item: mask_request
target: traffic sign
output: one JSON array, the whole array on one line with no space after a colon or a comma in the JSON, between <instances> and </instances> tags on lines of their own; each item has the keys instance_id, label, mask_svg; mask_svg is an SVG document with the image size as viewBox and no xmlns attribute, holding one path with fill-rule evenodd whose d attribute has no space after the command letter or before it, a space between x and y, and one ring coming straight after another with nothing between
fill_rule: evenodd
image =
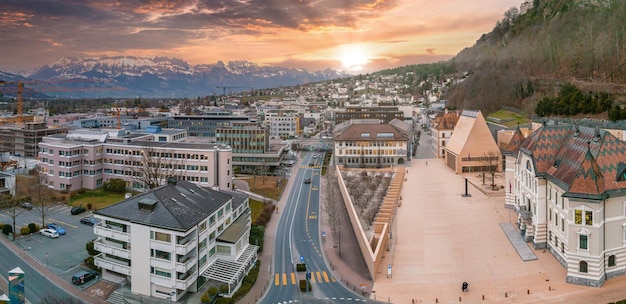
<instances>
[{"instance_id":1,"label":"traffic sign","mask_svg":"<svg viewBox=\"0 0 626 304\"><path fill-rule=\"evenodd\" d=\"M304 262L304 257L302 256L300 256L300 261L303 262Z\"/></svg>"},{"instance_id":2,"label":"traffic sign","mask_svg":"<svg viewBox=\"0 0 626 304\"><path fill-rule=\"evenodd\" d=\"M326 232L324 231L322 231L321 236L324 237L326 236Z\"/></svg>"}]
</instances>

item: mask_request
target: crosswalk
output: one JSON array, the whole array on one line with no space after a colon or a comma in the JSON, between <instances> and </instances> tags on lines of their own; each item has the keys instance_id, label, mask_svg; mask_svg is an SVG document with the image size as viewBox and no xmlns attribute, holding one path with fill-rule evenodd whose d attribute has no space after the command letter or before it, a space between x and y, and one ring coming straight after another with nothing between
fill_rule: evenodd
<instances>
[{"instance_id":1,"label":"crosswalk","mask_svg":"<svg viewBox=\"0 0 626 304\"><path fill-rule=\"evenodd\" d=\"M297 285L299 280L305 279L305 274L304 272L296 274L292 272L290 273L275 273L274 283L276 286L287 285ZM336 282L335 278L330 275L325 271L316 271L311 273L311 278L310 282L319 284L324 283L329 283Z\"/></svg>"},{"instance_id":2,"label":"crosswalk","mask_svg":"<svg viewBox=\"0 0 626 304\"><path fill-rule=\"evenodd\" d=\"M308 166L301 166L301 168L317 169L321 169L321 165L316 165L312 166L306 165Z\"/></svg>"}]
</instances>

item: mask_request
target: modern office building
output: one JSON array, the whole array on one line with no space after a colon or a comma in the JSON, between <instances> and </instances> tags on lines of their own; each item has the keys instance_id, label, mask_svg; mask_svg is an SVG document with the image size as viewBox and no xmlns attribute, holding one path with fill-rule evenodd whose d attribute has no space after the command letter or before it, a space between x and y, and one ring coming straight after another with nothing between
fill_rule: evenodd
<instances>
[{"instance_id":1,"label":"modern office building","mask_svg":"<svg viewBox=\"0 0 626 304\"><path fill-rule=\"evenodd\" d=\"M205 115L189 116L172 116L168 122L168 128L183 129L187 130L189 136L198 137L203 137L216 138L216 130L219 128L231 127L235 122L248 122L250 117L244 116L239 116L233 115L229 112L210 112Z\"/></svg>"},{"instance_id":2,"label":"modern office building","mask_svg":"<svg viewBox=\"0 0 626 304\"><path fill-rule=\"evenodd\" d=\"M517 211L519 228L523 237L537 249L547 248L552 254L567 270L566 282L591 286L601 286L605 280L626 274L626 144L607 131L571 125L544 125L525 138L518 128L503 153L506 159L506 206Z\"/></svg>"},{"instance_id":3,"label":"modern office building","mask_svg":"<svg viewBox=\"0 0 626 304\"><path fill-rule=\"evenodd\" d=\"M397 106L376 106L366 107L350 106L343 110L339 110L335 111L335 124L339 124L349 120L358 119L376 119L382 122L387 123L394 119L404 120L404 112L399 110Z\"/></svg>"},{"instance_id":4,"label":"modern office building","mask_svg":"<svg viewBox=\"0 0 626 304\"><path fill-rule=\"evenodd\" d=\"M300 116L284 116L280 115L278 116L273 116L269 118L270 132L271 138L279 139L288 139L297 138L300 134Z\"/></svg>"},{"instance_id":5,"label":"modern office building","mask_svg":"<svg viewBox=\"0 0 626 304\"><path fill-rule=\"evenodd\" d=\"M133 134L126 130L113 129L109 130L73 130L70 134L45 137L39 145L40 151L38 156L41 162L42 171L46 174L46 182L50 188L62 191L71 191L83 188L92 189L101 187L106 180L117 178L125 180L128 189L143 191L151 187L142 176L149 176L150 183L163 184L168 176L174 176L180 179L196 183L201 186L214 187L221 189L232 189L232 150L229 146L221 144L199 144L176 142L162 142L154 141L153 133ZM143 164L150 162L149 167Z\"/></svg>"},{"instance_id":6,"label":"modern office building","mask_svg":"<svg viewBox=\"0 0 626 304\"><path fill-rule=\"evenodd\" d=\"M256 262L258 246L249 244L251 221L251 213L247 196L229 191L215 191L189 182L170 179L167 184L96 211L94 217L100 221L94 227L94 232L97 237L94 246L101 253L94 258L95 265L102 268L103 278L113 282L128 282L132 294L124 295L130 298L136 295L158 298L175 302L189 293L197 292L205 282L219 287L225 285L228 295L232 295L239 287L243 279Z\"/></svg>"},{"instance_id":7,"label":"modern office building","mask_svg":"<svg viewBox=\"0 0 626 304\"><path fill-rule=\"evenodd\" d=\"M238 167L245 172L257 166L279 167L282 158L285 145L270 144L268 128L258 123L233 123L232 127L218 128L216 131L216 142L228 145L232 148L233 158L233 166Z\"/></svg>"}]
</instances>

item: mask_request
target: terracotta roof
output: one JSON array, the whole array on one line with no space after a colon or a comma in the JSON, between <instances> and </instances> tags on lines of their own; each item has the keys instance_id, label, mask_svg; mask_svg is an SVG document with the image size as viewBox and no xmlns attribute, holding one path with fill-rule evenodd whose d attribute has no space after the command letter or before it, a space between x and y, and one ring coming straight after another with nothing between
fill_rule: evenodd
<instances>
[{"instance_id":1,"label":"terracotta roof","mask_svg":"<svg viewBox=\"0 0 626 304\"><path fill-rule=\"evenodd\" d=\"M506 148L503 149L503 152L513 153L519 150L521 144L524 139L524 137L519 127L518 126L514 132Z\"/></svg>"},{"instance_id":2,"label":"terracotta roof","mask_svg":"<svg viewBox=\"0 0 626 304\"><path fill-rule=\"evenodd\" d=\"M450 113L446 113L441 116L436 118L437 119L437 123L435 127L438 130L453 130L458 121L460 117L457 112L448 112Z\"/></svg>"},{"instance_id":3,"label":"terracotta roof","mask_svg":"<svg viewBox=\"0 0 626 304\"><path fill-rule=\"evenodd\" d=\"M537 175L544 175L549 179L568 191L564 196L599 199L605 197L614 191L626 189L626 181L620 178L620 163L626 159L626 143L621 141L609 132L585 127L561 125L543 126L526 138L520 146L520 150L532 156L534 160Z\"/></svg>"},{"instance_id":4,"label":"terracotta roof","mask_svg":"<svg viewBox=\"0 0 626 304\"><path fill-rule=\"evenodd\" d=\"M372 141L389 140L407 140L409 139L398 130L391 125L387 124L352 124L334 139L336 140L368 140ZM387 137L382 137L381 134L391 134L393 136Z\"/></svg>"}]
</instances>

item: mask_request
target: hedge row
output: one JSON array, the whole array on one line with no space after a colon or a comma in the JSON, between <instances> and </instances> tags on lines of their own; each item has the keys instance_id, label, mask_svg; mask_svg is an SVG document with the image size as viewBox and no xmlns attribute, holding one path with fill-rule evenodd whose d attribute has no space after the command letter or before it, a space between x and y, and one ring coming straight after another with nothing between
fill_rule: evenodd
<instances>
[{"instance_id":1,"label":"hedge row","mask_svg":"<svg viewBox=\"0 0 626 304\"><path fill-rule=\"evenodd\" d=\"M274 213L276 206L273 204L267 204L264 208L260 215L258 217L253 224L265 227L266 225L269 221Z\"/></svg>"}]
</instances>

